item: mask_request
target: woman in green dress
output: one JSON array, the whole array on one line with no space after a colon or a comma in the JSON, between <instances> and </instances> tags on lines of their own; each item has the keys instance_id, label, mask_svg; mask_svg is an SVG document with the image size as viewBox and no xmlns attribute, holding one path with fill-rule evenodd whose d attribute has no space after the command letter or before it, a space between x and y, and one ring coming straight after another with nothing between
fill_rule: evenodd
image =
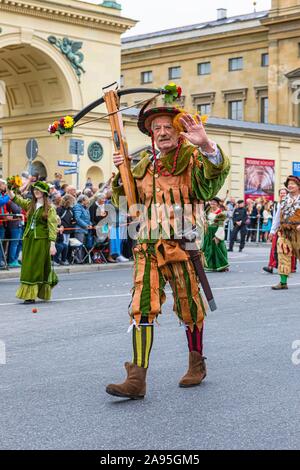
<instances>
[{"instance_id":1,"label":"woman in green dress","mask_svg":"<svg viewBox=\"0 0 300 470\"><path fill-rule=\"evenodd\" d=\"M225 239L225 232L224 228L226 217L226 210L222 207L220 199L216 197L209 202L209 207L206 213L207 227L206 233L204 239L203 251L205 256L205 271L215 271L219 272L224 271L228 271L229 264L228 261L227 250L224 239Z\"/></svg>"},{"instance_id":2,"label":"woman in green dress","mask_svg":"<svg viewBox=\"0 0 300 470\"><path fill-rule=\"evenodd\" d=\"M48 198L50 189L48 184L44 182L38 181L32 185L32 200L22 198L11 191L9 194L12 200L23 209L27 211L27 221L24 233L22 255L21 284L16 294L17 298L23 299L26 304L35 302L36 298L46 300L50 300L51 296L51 287L49 283L49 277L51 270L51 257L56 254L55 242L57 235L57 216L55 208L51 206Z\"/></svg>"}]
</instances>

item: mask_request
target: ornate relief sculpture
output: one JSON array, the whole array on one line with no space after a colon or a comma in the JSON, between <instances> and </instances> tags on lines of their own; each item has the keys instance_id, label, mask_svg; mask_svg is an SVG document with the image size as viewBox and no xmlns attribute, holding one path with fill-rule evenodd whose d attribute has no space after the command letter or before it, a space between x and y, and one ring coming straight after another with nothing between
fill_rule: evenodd
<instances>
[{"instance_id":1,"label":"ornate relief sculpture","mask_svg":"<svg viewBox=\"0 0 300 470\"><path fill-rule=\"evenodd\" d=\"M73 67L78 78L79 84L82 73L86 73L81 64L84 59L83 53L78 51L82 48L82 42L74 41L65 36L63 39L58 39L54 36L48 36L48 42L59 49L63 55L65 55L72 67Z\"/></svg>"}]
</instances>

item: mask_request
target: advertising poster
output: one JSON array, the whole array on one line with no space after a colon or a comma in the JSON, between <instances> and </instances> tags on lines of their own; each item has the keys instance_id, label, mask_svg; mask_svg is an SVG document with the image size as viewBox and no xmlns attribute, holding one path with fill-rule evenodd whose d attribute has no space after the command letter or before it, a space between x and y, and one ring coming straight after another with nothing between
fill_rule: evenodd
<instances>
[{"instance_id":1,"label":"advertising poster","mask_svg":"<svg viewBox=\"0 0 300 470\"><path fill-rule=\"evenodd\" d=\"M300 177L300 162L293 162L293 170L292 174L295 176Z\"/></svg>"},{"instance_id":2,"label":"advertising poster","mask_svg":"<svg viewBox=\"0 0 300 470\"><path fill-rule=\"evenodd\" d=\"M275 162L276 161L272 160L245 158L245 199L256 199L260 197L264 197L270 200L274 201L275 177Z\"/></svg>"}]
</instances>

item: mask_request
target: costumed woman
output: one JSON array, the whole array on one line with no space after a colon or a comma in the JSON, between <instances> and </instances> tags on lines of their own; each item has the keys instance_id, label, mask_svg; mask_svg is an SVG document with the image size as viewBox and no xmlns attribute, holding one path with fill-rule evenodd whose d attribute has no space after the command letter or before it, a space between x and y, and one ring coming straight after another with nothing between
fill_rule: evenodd
<instances>
[{"instance_id":1,"label":"costumed woman","mask_svg":"<svg viewBox=\"0 0 300 470\"><path fill-rule=\"evenodd\" d=\"M31 185L32 191L32 200L25 199L11 191L8 192L12 200L19 206L28 212L27 221L24 233L23 242L21 278L21 284L16 294L17 298L23 299L25 304L34 303L37 298L45 300L50 300L51 296L51 286L49 283L49 278L51 271L51 257L56 254L55 243L57 235L57 216L55 208L51 206L48 198L50 189L47 183L39 181Z\"/></svg>"},{"instance_id":2,"label":"costumed woman","mask_svg":"<svg viewBox=\"0 0 300 470\"><path fill-rule=\"evenodd\" d=\"M208 271L218 271L216 272L228 271L229 264L228 261L227 250L224 239L225 239L225 231L224 227L227 214L225 208L222 207L221 200L217 197L216 197L209 201L209 206L206 212L207 227L204 239L204 243L202 248L205 258L205 270Z\"/></svg>"},{"instance_id":3,"label":"costumed woman","mask_svg":"<svg viewBox=\"0 0 300 470\"><path fill-rule=\"evenodd\" d=\"M278 259L278 273L280 276L280 280L279 284L272 287L273 290L281 290L288 289L287 281L292 269L292 258L293 254L300 261L300 178L292 175L286 179L285 186L288 191L288 195L282 201L278 208L270 234L270 239L274 236L278 229L278 239L277 243Z\"/></svg>"}]
</instances>

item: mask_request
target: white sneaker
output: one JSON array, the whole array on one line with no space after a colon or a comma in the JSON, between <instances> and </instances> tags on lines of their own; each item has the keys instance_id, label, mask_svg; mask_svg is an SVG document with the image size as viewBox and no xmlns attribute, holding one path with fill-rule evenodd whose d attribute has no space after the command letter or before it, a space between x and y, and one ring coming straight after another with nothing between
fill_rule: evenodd
<instances>
[{"instance_id":1,"label":"white sneaker","mask_svg":"<svg viewBox=\"0 0 300 470\"><path fill-rule=\"evenodd\" d=\"M117 257L116 260L121 263L129 262L129 259L125 257L122 255L121 255Z\"/></svg>"}]
</instances>

